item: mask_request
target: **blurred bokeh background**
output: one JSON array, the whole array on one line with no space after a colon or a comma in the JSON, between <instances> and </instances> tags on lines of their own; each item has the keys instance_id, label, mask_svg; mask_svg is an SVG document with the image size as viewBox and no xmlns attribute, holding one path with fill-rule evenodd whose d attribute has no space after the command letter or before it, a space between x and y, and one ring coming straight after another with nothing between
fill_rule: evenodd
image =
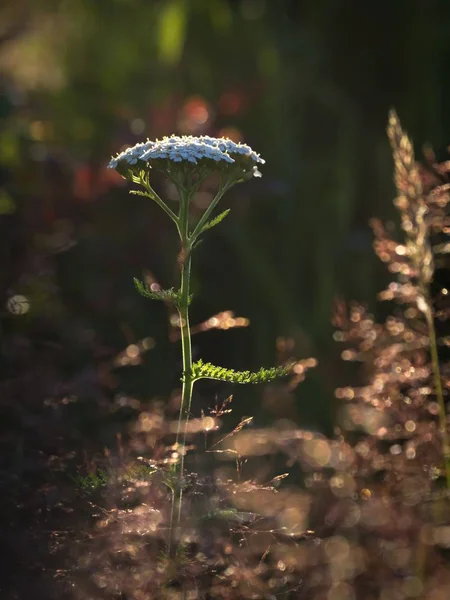
<instances>
[{"instance_id":1,"label":"blurred bokeh background","mask_svg":"<svg viewBox=\"0 0 450 600\"><path fill-rule=\"evenodd\" d=\"M198 386L193 408L195 413L234 393L232 423L249 414L260 427L281 419L330 434L334 423L336 387L355 383L354 375L344 368L330 322L335 297L359 300L376 309L375 297L388 278L372 253L371 216L396 223L391 155L385 132L389 107L395 107L420 156L423 142L434 148L438 160L445 159L450 136L450 3L446 0L275 0L3 0L0 4L0 481L3 490L0 511L0 592L2 598L61 598L53 585L62 561L53 558L60 545L74 548L93 513L91 498L82 497L65 475L65 469L91 468L93 454L122 451L128 423L148 401L159 402L160 412L176 413L173 391L180 385L180 349L167 307L140 297L133 288L133 276L153 278L166 288L177 285L177 240L169 219L147 199L127 194L130 186L106 166L111 156L127 145L173 133L224 136L247 142L266 159L262 178L233 188L220 205L233 210L224 223L210 231L195 255L193 324L200 324L225 310L234 313L207 323L225 324L227 331L214 327L194 337L194 356L240 370L272 365L286 352L301 358L316 357L320 363L293 393L282 395L256 387ZM169 198L172 190L160 179L154 185ZM206 192L197 203L210 201Z\"/></svg>"},{"instance_id":2,"label":"blurred bokeh background","mask_svg":"<svg viewBox=\"0 0 450 600\"><path fill-rule=\"evenodd\" d=\"M369 218L394 219L391 157L385 133L388 110L393 105L416 143L428 142L442 159L450 138L450 5L446 0L358 2L343 0L3 0L0 10L0 120L1 376L4 381L27 379L19 399L39 406L57 396L77 405L75 416L82 419L79 436L94 427L97 404L170 395L179 380L179 347L171 340L167 307L144 301L133 289L132 276L151 275L166 288L176 284L176 239L170 223L151 201L128 195L128 185L105 165L124 145L172 133L222 135L247 142L267 160L262 179L234 188L222 202L222 210L232 206L231 217L210 233L195 257L193 321L197 324L226 309L249 320L251 326L209 331L195 338L195 355L239 369L269 365L276 361L279 338L293 339L298 358L317 357L320 365L298 390L295 406L287 412L301 424L329 431L334 418L333 389L344 381L330 322L334 297L342 296L372 303L385 277L372 253ZM235 389L241 414L255 414L261 424L273 417L261 401L261 389ZM157 183L162 193L171 194L163 181Z\"/></svg>"}]
</instances>

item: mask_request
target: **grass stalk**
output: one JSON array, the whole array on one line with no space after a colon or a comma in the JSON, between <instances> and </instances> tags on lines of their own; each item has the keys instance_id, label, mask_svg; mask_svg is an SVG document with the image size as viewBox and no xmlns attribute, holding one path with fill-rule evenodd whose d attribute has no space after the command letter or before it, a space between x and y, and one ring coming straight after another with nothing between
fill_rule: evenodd
<instances>
[{"instance_id":1,"label":"grass stalk","mask_svg":"<svg viewBox=\"0 0 450 600\"><path fill-rule=\"evenodd\" d=\"M436 395L439 407L439 418L444 458L446 485L448 491L450 492L450 450L449 437L447 429L447 420L445 403L443 393L442 381L440 371L436 332L434 323L433 314L431 308L431 302L428 303L429 308L426 312L426 318L430 342L430 349L435 390Z\"/></svg>"}]
</instances>

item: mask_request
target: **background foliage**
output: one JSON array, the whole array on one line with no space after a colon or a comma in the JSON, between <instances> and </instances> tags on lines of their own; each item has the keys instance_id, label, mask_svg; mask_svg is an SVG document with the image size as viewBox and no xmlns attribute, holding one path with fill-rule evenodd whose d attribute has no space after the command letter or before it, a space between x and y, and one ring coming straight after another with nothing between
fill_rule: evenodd
<instances>
[{"instance_id":1,"label":"background foliage","mask_svg":"<svg viewBox=\"0 0 450 600\"><path fill-rule=\"evenodd\" d=\"M110 156L125 145L174 132L242 137L267 160L262 179L231 192L221 208L234 208L226 223L210 232L194 267L194 323L227 309L250 320L250 327L206 333L195 341L194 355L243 371L274 363L277 337L293 338L298 356L318 356L320 366L300 389L294 407L261 406L261 390L233 389L242 415L252 413L261 424L283 413L301 423L329 430L334 420L333 390L343 379L329 324L335 295L371 302L381 285L367 222L371 216L389 218L392 213L392 166L385 128L389 106L394 105L413 140L428 140L442 159L450 134L448 70L450 66L450 5L445 0L378 2L279 0L6 0L0 9L0 284L3 405L14 404L14 416L4 420L4 464L24 464L22 458L43 451L38 436L47 438L46 456L60 453L57 419L35 432L43 408L55 402L70 420L72 432L63 439L67 452L80 445L112 445L128 414L125 399L167 398L178 383L178 346L170 340L166 307L144 301L134 290L133 277L149 271L165 288L176 284L176 238L163 214L143 198L130 197L123 182L104 168ZM214 384L204 392L205 402L224 387ZM24 296L30 308L24 315L17 305L17 296ZM109 407L116 404L122 408L110 415ZM160 181L161 193L171 193Z\"/></svg>"}]
</instances>

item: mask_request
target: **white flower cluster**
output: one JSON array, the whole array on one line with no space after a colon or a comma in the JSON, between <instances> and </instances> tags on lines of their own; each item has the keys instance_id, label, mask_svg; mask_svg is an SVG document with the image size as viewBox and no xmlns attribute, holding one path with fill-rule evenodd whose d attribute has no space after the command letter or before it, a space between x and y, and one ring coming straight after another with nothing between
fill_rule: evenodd
<instances>
[{"instance_id":1,"label":"white flower cluster","mask_svg":"<svg viewBox=\"0 0 450 600\"><path fill-rule=\"evenodd\" d=\"M196 137L192 136L172 136L154 142L148 141L134 146L119 154L110 161L108 168L116 168L120 162L126 162L131 165L135 165L138 160L147 162L159 159L169 160L179 163L185 161L196 164L203 159L208 159L217 162L235 163L233 156L247 158L256 163L264 164L264 160L247 145L234 142L227 138L215 138L207 136Z\"/></svg>"},{"instance_id":2,"label":"white flower cluster","mask_svg":"<svg viewBox=\"0 0 450 600\"><path fill-rule=\"evenodd\" d=\"M111 159L110 163L108 164L108 168L116 168L120 162L126 162L131 165L135 165L140 158L142 157L143 153L150 149L155 143L148 140L144 143L139 143L132 147L127 149L119 154L115 157Z\"/></svg>"}]
</instances>

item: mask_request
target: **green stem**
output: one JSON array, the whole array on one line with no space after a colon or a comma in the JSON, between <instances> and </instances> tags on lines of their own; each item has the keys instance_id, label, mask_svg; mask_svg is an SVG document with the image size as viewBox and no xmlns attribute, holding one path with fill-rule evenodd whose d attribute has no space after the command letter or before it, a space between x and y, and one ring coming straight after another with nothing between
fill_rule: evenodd
<instances>
[{"instance_id":1,"label":"green stem","mask_svg":"<svg viewBox=\"0 0 450 600\"><path fill-rule=\"evenodd\" d=\"M152 189L153 195L154 196L150 196L166 213L176 224L178 220L175 214L156 193Z\"/></svg>"},{"instance_id":2,"label":"green stem","mask_svg":"<svg viewBox=\"0 0 450 600\"><path fill-rule=\"evenodd\" d=\"M176 448L180 455L178 483L171 511L169 551L171 553L176 550L174 542L175 528L174 529L175 511L177 511L176 530L180 529L183 489L184 462L187 432L192 396L194 382L192 376L192 357L191 336L189 320L189 298L190 288L191 254L192 247L189 238L189 209L190 193L181 195L179 222L179 230L181 241L181 296L178 308L180 323L182 347L183 381L180 410L176 438ZM185 424L182 444L179 443L183 420Z\"/></svg>"},{"instance_id":3,"label":"green stem","mask_svg":"<svg viewBox=\"0 0 450 600\"><path fill-rule=\"evenodd\" d=\"M178 508L178 525L180 524L181 512L182 490L181 481L183 477L187 431L191 405L193 388L194 382L192 376L192 359L191 336L189 321L188 301L190 277L191 257L189 252L182 269L181 300L179 312L182 344L183 366L183 381L179 423L178 426L176 442L178 445L181 428L181 424L184 418L184 424L183 440L181 444L180 475L180 490Z\"/></svg>"},{"instance_id":4,"label":"green stem","mask_svg":"<svg viewBox=\"0 0 450 600\"><path fill-rule=\"evenodd\" d=\"M179 225L179 219L176 215L167 205L156 192L151 186L149 182L141 178L140 180L135 180L136 182L141 184L147 191L147 196L158 204L163 210L176 224L178 229Z\"/></svg>"},{"instance_id":5,"label":"green stem","mask_svg":"<svg viewBox=\"0 0 450 600\"><path fill-rule=\"evenodd\" d=\"M227 183L221 185L216 196L197 224L192 234L189 233L189 203L196 189L196 185L189 190L179 187L180 197L180 211L178 216L169 214L170 210L160 198L155 194L156 203L162 203L165 211L175 222L181 239L181 251L180 255L181 271L180 301L178 305L180 324L182 347L183 381L181 401L175 445L180 457L179 463L177 464L178 472L177 483L172 501L170 521L169 546L169 555L174 556L177 549L176 538L180 539L184 477L184 468L189 418L190 414L194 381L192 373L192 358L191 335L189 320L189 301L190 289L191 255L193 246L201 231L221 198L232 184ZM181 444L180 442L183 421L184 425Z\"/></svg>"},{"instance_id":6,"label":"green stem","mask_svg":"<svg viewBox=\"0 0 450 600\"><path fill-rule=\"evenodd\" d=\"M222 184L216 196L204 213L194 229L189 239L190 239L191 243L194 243L200 234L203 227L207 222L211 215L214 209L222 197L231 186L233 184L227 183L223 185Z\"/></svg>"},{"instance_id":7,"label":"green stem","mask_svg":"<svg viewBox=\"0 0 450 600\"><path fill-rule=\"evenodd\" d=\"M430 301L428 303L429 308L426 312L426 317L430 340L430 349L432 364L435 389L439 407L440 430L441 430L445 469L447 491L450 490L450 449L449 438L447 428L446 410L440 373L439 360L438 354L436 333Z\"/></svg>"}]
</instances>

